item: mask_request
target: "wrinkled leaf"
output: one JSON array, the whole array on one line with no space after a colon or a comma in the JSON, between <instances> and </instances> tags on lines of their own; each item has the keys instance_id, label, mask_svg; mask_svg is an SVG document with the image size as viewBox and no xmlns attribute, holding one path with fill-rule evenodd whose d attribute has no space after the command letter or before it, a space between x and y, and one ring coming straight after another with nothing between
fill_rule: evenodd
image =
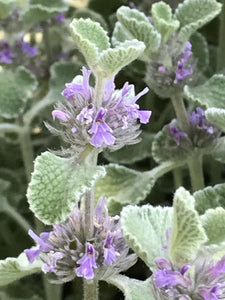
<instances>
[{"instance_id":1,"label":"wrinkled leaf","mask_svg":"<svg viewBox=\"0 0 225 300\"><path fill-rule=\"evenodd\" d=\"M209 62L209 52L207 42L203 35L199 34L201 33L196 32L191 36L190 41L192 45L192 50L194 58L197 60L197 69L201 71L202 72L204 72L208 66Z\"/></svg>"},{"instance_id":2,"label":"wrinkled leaf","mask_svg":"<svg viewBox=\"0 0 225 300\"><path fill-rule=\"evenodd\" d=\"M99 178L105 175L105 171L103 167L89 167L76 165L69 159L58 157L49 152L45 152L36 159L32 176L28 189L27 195L30 208L41 221L46 224L56 224L64 221L72 211L75 205L86 191L91 189Z\"/></svg>"},{"instance_id":3,"label":"wrinkled leaf","mask_svg":"<svg viewBox=\"0 0 225 300\"><path fill-rule=\"evenodd\" d=\"M124 67L130 63L141 55L145 48L145 44L136 40L131 40L133 41L127 41L123 43L121 43L115 48L113 48L102 51L98 63L99 65L103 70L108 78L112 78L113 77Z\"/></svg>"},{"instance_id":4,"label":"wrinkled leaf","mask_svg":"<svg viewBox=\"0 0 225 300\"><path fill-rule=\"evenodd\" d=\"M42 21L46 21L60 13L64 13L68 10L68 6L64 0L47 0L49 1L43 0L30 0L29 3L26 8L22 16L22 19L25 25L29 28Z\"/></svg>"},{"instance_id":5,"label":"wrinkled leaf","mask_svg":"<svg viewBox=\"0 0 225 300\"><path fill-rule=\"evenodd\" d=\"M162 42L167 42L171 35L178 29L180 24L178 20L173 20L172 10L170 6L164 2L161 1L157 3L153 3L151 11L155 28L159 31L162 37Z\"/></svg>"},{"instance_id":6,"label":"wrinkled leaf","mask_svg":"<svg viewBox=\"0 0 225 300\"><path fill-rule=\"evenodd\" d=\"M117 10L117 17L120 22L125 28L129 33L132 38L144 42L144 43L146 47L145 52L144 52L148 61L151 57L152 53L154 53L159 48L161 40L161 36L149 21L147 17L141 12L135 9L130 9L129 7L123 6ZM139 58L144 59L144 56Z\"/></svg>"},{"instance_id":7,"label":"wrinkled leaf","mask_svg":"<svg viewBox=\"0 0 225 300\"><path fill-rule=\"evenodd\" d=\"M114 285L118 288L123 292L125 296L125 300L154 300L151 289L151 278L146 279L148 280L143 281L132 279L127 277L123 275L116 275L107 280L110 283Z\"/></svg>"},{"instance_id":8,"label":"wrinkled leaf","mask_svg":"<svg viewBox=\"0 0 225 300\"><path fill-rule=\"evenodd\" d=\"M208 80L202 85L195 87L184 86L184 93L186 98L191 101L196 105L204 106L206 108L212 107L219 108L225 108L225 76L217 74L216 74Z\"/></svg>"},{"instance_id":9,"label":"wrinkled leaf","mask_svg":"<svg viewBox=\"0 0 225 300\"><path fill-rule=\"evenodd\" d=\"M0 286L3 286L8 284L23 277L31 274L36 273L41 271L41 268L42 262L36 260L33 264L30 264L27 259L26 255L23 253L16 258L9 257L4 260L0 260Z\"/></svg>"},{"instance_id":10,"label":"wrinkled leaf","mask_svg":"<svg viewBox=\"0 0 225 300\"><path fill-rule=\"evenodd\" d=\"M221 207L225 209L225 184L219 184L212 187L207 187L194 193L195 203L195 207L199 214L203 214L209 209L218 208L216 207Z\"/></svg>"},{"instance_id":11,"label":"wrinkled leaf","mask_svg":"<svg viewBox=\"0 0 225 300\"><path fill-rule=\"evenodd\" d=\"M223 242L225 242L225 211L223 208L219 207L215 209L208 209L202 217L201 215L201 221L204 229L208 238L207 245L212 244L219 244Z\"/></svg>"},{"instance_id":12,"label":"wrinkled leaf","mask_svg":"<svg viewBox=\"0 0 225 300\"><path fill-rule=\"evenodd\" d=\"M93 66L97 64L99 57L100 53L104 50L108 49L110 47L109 40L107 34L100 24L89 19L85 19L81 18L82 19L74 19L70 25L71 31L72 36L76 44L76 45L84 56L89 66Z\"/></svg>"},{"instance_id":13,"label":"wrinkled leaf","mask_svg":"<svg viewBox=\"0 0 225 300\"><path fill-rule=\"evenodd\" d=\"M214 108L208 108L205 113L207 119L224 132L225 132L225 109L216 108L212 107ZM225 98L224 101L225 103Z\"/></svg>"},{"instance_id":14,"label":"wrinkled leaf","mask_svg":"<svg viewBox=\"0 0 225 300\"><path fill-rule=\"evenodd\" d=\"M121 225L124 237L126 239L130 246L141 259L151 268L155 268L155 258L159 256L161 257L165 257L166 253L163 247L166 246L166 233L167 229L171 227L172 223L172 213L173 209L168 207L153 207L149 205L145 205L141 207L133 206L128 206L124 208L121 213Z\"/></svg>"},{"instance_id":15,"label":"wrinkled leaf","mask_svg":"<svg viewBox=\"0 0 225 300\"><path fill-rule=\"evenodd\" d=\"M37 82L33 75L28 70L23 67L20 67L13 71L9 70L2 70L0 73L0 95L1 93L0 102L0 115L6 118L15 118L24 111L27 102L30 96L32 96L32 91L37 87Z\"/></svg>"},{"instance_id":16,"label":"wrinkled leaf","mask_svg":"<svg viewBox=\"0 0 225 300\"><path fill-rule=\"evenodd\" d=\"M213 19L220 13L221 9L221 4L214 0L185 0L184 2L179 4L175 12L175 17L180 23L180 29L178 37L180 41L184 42L188 41L191 35L200 28L209 22Z\"/></svg>"},{"instance_id":17,"label":"wrinkled leaf","mask_svg":"<svg viewBox=\"0 0 225 300\"><path fill-rule=\"evenodd\" d=\"M182 187L176 191L174 198L173 204L174 212L172 230L170 238L169 247L169 256L172 262L178 264L182 264L190 261L194 258L196 253L204 242L206 242L207 238L201 224L200 219L194 207L194 197L187 191Z\"/></svg>"}]
</instances>

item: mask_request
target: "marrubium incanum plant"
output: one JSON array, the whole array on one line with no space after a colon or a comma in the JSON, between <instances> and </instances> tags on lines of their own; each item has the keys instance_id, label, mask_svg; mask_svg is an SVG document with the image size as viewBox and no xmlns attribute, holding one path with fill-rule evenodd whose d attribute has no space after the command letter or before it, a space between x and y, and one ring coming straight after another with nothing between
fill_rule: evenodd
<instances>
[{"instance_id":1,"label":"marrubium incanum plant","mask_svg":"<svg viewBox=\"0 0 225 300\"><path fill-rule=\"evenodd\" d=\"M215 0L153 1L142 0L119 8L113 18L108 18L119 2L109 1L105 10L100 0L92 0L87 9L88 1L40 0L22 1L0 0L0 153L2 164L0 168L0 255L10 252L15 256L18 249L22 249L22 255L0 260L0 300L64 300L78 299L91 300L225 300L225 186L224 182L225 82L224 70L225 32L225 5ZM221 13L221 17L199 33L199 29ZM35 277L22 280L23 287L16 280L34 273L41 273ZM30 213L24 202L26 185ZM100 15L97 11L108 11L106 15ZM107 33L108 28L112 33L112 40ZM16 240L16 246L12 247L11 240ZM20 226L14 228L14 221ZM68 9L70 4L77 7ZM221 72L213 75L216 69ZM16 153L9 152L13 148Z\"/></svg>"}]
</instances>

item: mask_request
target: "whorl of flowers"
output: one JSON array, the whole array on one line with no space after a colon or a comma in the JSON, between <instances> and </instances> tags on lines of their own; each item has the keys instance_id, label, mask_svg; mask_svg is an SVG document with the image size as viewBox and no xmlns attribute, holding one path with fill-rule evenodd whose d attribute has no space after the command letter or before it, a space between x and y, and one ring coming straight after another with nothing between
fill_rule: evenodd
<instances>
[{"instance_id":1,"label":"whorl of flowers","mask_svg":"<svg viewBox=\"0 0 225 300\"><path fill-rule=\"evenodd\" d=\"M177 120L173 120L169 125L165 126L164 131L166 133L164 141L164 147L167 151L168 155L174 156L175 155L182 155L186 154L196 147L200 148L213 146L218 137L221 135L221 131L213 124L208 121L205 117L204 109L197 107L195 112L188 116L189 124L189 132L183 132L179 127Z\"/></svg>"},{"instance_id":2,"label":"whorl of flowers","mask_svg":"<svg viewBox=\"0 0 225 300\"><path fill-rule=\"evenodd\" d=\"M153 278L152 282L153 292L156 300L216 300L225 299L225 255L220 261L215 261L207 257L205 257L201 252L194 261L184 265L181 267L176 266L164 258L158 258L154 261L159 268L153 271Z\"/></svg>"},{"instance_id":3,"label":"whorl of flowers","mask_svg":"<svg viewBox=\"0 0 225 300\"><path fill-rule=\"evenodd\" d=\"M44 263L41 270L45 273L50 273L50 280L56 283L65 282L73 280L75 276L82 277L88 280L95 278L99 280L107 278L116 273L124 271L130 267L135 263L137 258L135 254L128 255L129 247L123 238L120 226L120 217L116 216L112 217L108 215L106 204L106 199L100 198L95 210L94 221L94 229L92 237L86 241L85 234L84 214L76 207L68 220L61 224L55 225L52 231L41 233L39 238L31 229L29 234L37 244L37 248L26 249L25 252L30 263L39 257Z\"/></svg>"},{"instance_id":4,"label":"whorl of flowers","mask_svg":"<svg viewBox=\"0 0 225 300\"><path fill-rule=\"evenodd\" d=\"M65 103L59 103L52 113L54 119L58 118L64 130L58 130L49 126L50 130L54 133L58 134L78 152L82 153L88 144L101 150L106 147L112 150L116 150L128 144L134 144L140 141L138 137L140 133L140 123L147 124L151 115L151 111L143 110L139 110L139 106L136 102L140 97L148 92L148 87L135 96L134 91L134 86L126 82L121 90L116 90L113 79L106 82L104 89L103 97L100 108L96 103L95 94L95 89L89 85L89 79L91 72L84 67L82 70L83 76L77 76L71 83L67 83L65 88L62 94L66 99Z\"/></svg>"},{"instance_id":5,"label":"whorl of flowers","mask_svg":"<svg viewBox=\"0 0 225 300\"><path fill-rule=\"evenodd\" d=\"M195 65L192 58L192 52L191 50L192 46L190 42L187 42L184 49L179 53L174 53L175 49L169 49L174 47L174 45L166 45L169 47L165 49L169 52L162 58L157 59L149 64L147 72L146 81L148 84L160 97L167 98L176 93L183 90L184 85L189 84L193 81L193 72ZM171 57L168 56L171 55Z\"/></svg>"}]
</instances>

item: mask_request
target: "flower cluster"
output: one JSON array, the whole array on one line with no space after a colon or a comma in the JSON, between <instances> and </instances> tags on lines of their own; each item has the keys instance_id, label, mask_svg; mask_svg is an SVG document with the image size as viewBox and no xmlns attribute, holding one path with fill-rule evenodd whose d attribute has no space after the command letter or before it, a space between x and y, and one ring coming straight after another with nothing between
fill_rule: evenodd
<instances>
[{"instance_id":1,"label":"flower cluster","mask_svg":"<svg viewBox=\"0 0 225 300\"><path fill-rule=\"evenodd\" d=\"M0 63L10 64L12 63L12 59L14 56L14 55L10 49L9 43L7 41L3 41L0 45L0 50L1 48L0 55Z\"/></svg>"},{"instance_id":2,"label":"flower cluster","mask_svg":"<svg viewBox=\"0 0 225 300\"><path fill-rule=\"evenodd\" d=\"M158 270L153 270L153 278L152 282L155 299L166 300L166 299L177 300L198 300L202 299L207 300L214 300L225 299L225 256L217 262L201 254L198 255L194 262L182 266L181 268L173 265L173 264L164 258L158 258L155 260Z\"/></svg>"},{"instance_id":3,"label":"flower cluster","mask_svg":"<svg viewBox=\"0 0 225 300\"><path fill-rule=\"evenodd\" d=\"M76 149L84 149L87 144L91 144L93 147L100 148L108 147L113 150L119 149L125 145L137 143L140 132L140 123L147 124L151 115L151 111L140 110L137 101L140 97L148 92L148 87L135 96L134 91L134 86L127 83L125 83L121 90L116 90L113 80L109 80L105 85L101 107L96 106L95 95L95 90L89 84L90 71L83 67L83 77L79 76L74 79L71 83L67 83L65 88L61 94L68 100L64 104L60 103L52 113L54 119L57 118L63 126L63 131L58 131L62 138ZM136 122L138 118L140 122ZM53 132L57 132L54 128Z\"/></svg>"},{"instance_id":4,"label":"flower cluster","mask_svg":"<svg viewBox=\"0 0 225 300\"><path fill-rule=\"evenodd\" d=\"M38 256L44 263L42 267L43 272L51 274L51 281L56 283L65 282L73 280L75 276L83 277L88 280L94 278L101 279L105 279L114 274L127 269L136 262L136 254L128 255L129 247L123 239L120 226L120 220L119 216L109 217L106 204L106 199L100 198L95 210L94 223L94 228L93 237L87 240L85 239L84 220L82 212L76 207L68 220L61 224L54 226L51 232L42 232L39 238L31 229L29 233L38 246L37 248L26 249L25 252L30 263L32 263Z\"/></svg>"},{"instance_id":5,"label":"flower cluster","mask_svg":"<svg viewBox=\"0 0 225 300\"><path fill-rule=\"evenodd\" d=\"M189 132L187 133L180 130L177 120L173 120L169 125L165 126L163 131L165 135L164 142L164 147L166 150L168 155L173 156L171 157L178 156L182 156L187 154L193 149L197 147L200 148L214 146L216 139L221 135L221 131L213 124L208 121L205 117L204 110L199 107L197 107L195 112L188 116L189 122Z\"/></svg>"},{"instance_id":6,"label":"flower cluster","mask_svg":"<svg viewBox=\"0 0 225 300\"><path fill-rule=\"evenodd\" d=\"M182 90L185 84L190 84L193 79L193 73L194 65L192 57L192 52L191 50L192 46L190 42L187 42L184 49L178 54L171 53L171 57L167 57L168 55L165 56L168 61L163 62L164 59L160 59L150 63L148 69L148 73L146 79L146 81L149 85L160 97L167 98L177 92Z\"/></svg>"}]
</instances>

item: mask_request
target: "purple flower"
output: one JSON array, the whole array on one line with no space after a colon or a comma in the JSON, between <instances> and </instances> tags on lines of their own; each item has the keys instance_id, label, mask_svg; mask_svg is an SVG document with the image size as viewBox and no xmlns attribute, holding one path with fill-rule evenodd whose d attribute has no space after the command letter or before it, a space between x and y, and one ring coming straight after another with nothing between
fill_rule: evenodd
<instances>
[{"instance_id":1,"label":"purple flower","mask_svg":"<svg viewBox=\"0 0 225 300\"><path fill-rule=\"evenodd\" d=\"M106 85L105 86L104 97L103 99L104 101L108 101L111 95L115 89L114 78L110 79L112 80L107 81Z\"/></svg>"},{"instance_id":2,"label":"purple flower","mask_svg":"<svg viewBox=\"0 0 225 300\"><path fill-rule=\"evenodd\" d=\"M88 107L83 108L79 115L77 116L77 120L78 120L85 123L86 124L88 124L92 122L93 120L93 115L95 112L95 107L91 104L89 104Z\"/></svg>"},{"instance_id":3,"label":"purple flower","mask_svg":"<svg viewBox=\"0 0 225 300\"><path fill-rule=\"evenodd\" d=\"M192 126L197 127L206 131L207 133L212 134L214 133L214 128L213 124L212 124L206 120L204 110L202 108L198 107L196 108L196 112L194 112L190 115L189 120Z\"/></svg>"},{"instance_id":4,"label":"purple flower","mask_svg":"<svg viewBox=\"0 0 225 300\"><path fill-rule=\"evenodd\" d=\"M94 277L94 272L93 268L97 268L96 260L95 259L95 251L93 246L89 243L87 243L86 246L86 251L83 257L76 262L79 264L81 264L81 266L77 268L76 267L76 272L77 276L82 277L83 277L86 279L93 279Z\"/></svg>"},{"instance_id":5,"label":"purple flower","mask_svg":"<svg viewBox=\"0 0 225 300\"><path fill-rule=\"evenodd\" d=\"M171 266L168 264L167 269L166 267L165 260L164 263L164 268L160 270L157 270L153 272L153 279L157 287L160 288L166 287L168 288L179 285L185 287L186 287L191 284L190 279L190 278L184 274L188 271L188 269L191 267L188 265L184 265L181 269L180 271L175 271L171 270ZM158 261L159 263L159 259L158 257Z\"/></svg>"},{"instance_id":6,"label":"purple flower","mask_svg":"<svg viewBox=\"0 0 225 300\"><path fill-rule=\"evenodd\" d=\"M115 261L118 254L117 253L114 247L113 240L113 236L108 232L106 239L103 245L104 255L104 264L106 265L110 265Z\"/></svg>"},{"instance_id":7,"label":"purple flower","mask_svg":"<svg viewBox=\"0 0 225 300\"><path fill-rule=\"evenodd\" d=\"M115 140L115 137L111 134L112 130L104 121L107 110L102 108L100 108L99 112L98 112L94 122L93 123L91 128L88 132L93 135L90 142L93 146L97 147L101 147L104 143L106 145L110 145L114 144Z\"/></svg>"},{"instance_id":8,"label":"purple flower","mask_svg":"<svg viewBox=\"0 0 225 300\"><path fill-rule=\"evenodd\" d=\"M58 110L54 110L53 112L52 110L52 114L54 121L56 117L57 118L63 121L67 121L69 117L69 115L65 112Z\"/></svg>"},{"instance_id":9,"label":"purple flower","mask_svg":"<svg viewBox=\"0 0 225 300\"><path fill-rule=\"evenodd\" d=\"M187 62L189 58L192 54L191 49L192 47L190 42L187 42L181 58L177 63L177 68L176 66L175 73L176 77L175 78L174 83L177 84L179 80L182 80L189 76L193 73L193 70L191 69L185 69L185 65Z\"/></svg>"},{"instance_id":10,"label":"purple flower","mask_svg":"<svg viewBox=\"0 0 225 300\"><path fill-rule=\"evenodd\" d=\"M172 134L175 140L177 145L181 144L180 143L180 139L183 135L183 137L187 137L187 134L186 133L179 130L175 127L170 127L172 126L167 125L165 128Z\"/></svg>"},{"instance_id":11,"label":"purple flower","mask_svg":"<svg viewBox=\"0 0 225 300\"><path fill-rule=\"evenodd\" d=\"M223 256L221 260L216 263L216 265L211 268L207 271L212 277L213 279L219 276L220 274L225 273L225 256Z\"/></svg>"},{"instance_id":12,"label":"purple flower","mask_svg":"<svg viewBox=\"0 0 225 300\"><path fill-rule=\"evenodd\" d=\"M66 21L64 20L66 19L64 15L65 14L60 13L56 15L55 18L58 23L62 23Z\"/></svg>"},{"instance_id":13,"label":"purple flower","mask_svg":"<svg viewBox=\"0 0 225 300\"><path fill-rule=\"evenodd\" d=\"M20 45L24 53L28 55L29 57L33 57L36 56L38 49L39 48L35 46L31 46L29 43L22 41L21 40Z\"/></svg>"},{"instance_id":14,"label":"purple flower","mask_svg":"<svg viewBox=\"0 0 225 300\"><path fill-rule=\"evenodd\" d=\"M48 264L43 264L42 269L43 272L45 273L52 272L56 272L56 266L57 260L59 260L63 258L63 257L62 253L58 252L56 252L52 254L48 262Z\"/></svg>"},{"instance_id":15,"label":"purple flower","mask_svg":"<svg viewBox=\"0 0 225 300\"><path fill-rule=\"evenodd\" d=\"M73 83L75 82L67 83L65 86L67 87L63 90L62 95L66 97L67 100L72 100L77 93L83 95L83 96L85 99L89 99L90 97L90 92L89 79L91 72L92 71L88 70L84 67L82 69L83 76L83 80L82 83Z\"/></svg>"},{"instance_id":16,"label":"purple flower","mask_svg":"<svg viewBox=\"0 0 225 300\"><path fill-rule=\"evenodd\" d=\"M222 295L222 290L220 289L220 285L217 285L211 288L204 288L199 291L199 295L205 300L218 300L223 298L217 297L218 296Z\"/></svg>"},{"instance_id":17,"label":"purple flower","mask_svg":"<svg viewBox=\"0 0 225 300\"><path fill-rule=\"evenodd\" d=\"M35 259L35 258L39 257L39 256L42 251L46 252L50 250L51 249L51 245L48 243L49 233L47 232L42 232L39 238L31 229L27 232L36 243L40 247L37 249L27 249L26 248L25 253L30 263L33 263Z\"/></svg>"},{"instance_id":18,"label":"purple flower","mask_svg":"<svg viewBox=\"0 0 225 300\"><path fill-rule=\"evenodd\" d=\"M166 269L170 270L171 268L171 266L169 262L164 258L159 257L155 259L155 263L156 263L159 269L164 270L162 269Z\"/></svg>"},{"instance_id":19,"label":"purple flower","mask_svg":"<svg viewBox=\"0 0 225 300\"><path fill-rule=\"evenodd\" d=\"M10 64L12 63L12 59L14 56L14 55L10 49L9 43L6 41L5 40L2 44L3 49L4 50L0 51L0 63Z\"/></svg>"}]
</instances>

